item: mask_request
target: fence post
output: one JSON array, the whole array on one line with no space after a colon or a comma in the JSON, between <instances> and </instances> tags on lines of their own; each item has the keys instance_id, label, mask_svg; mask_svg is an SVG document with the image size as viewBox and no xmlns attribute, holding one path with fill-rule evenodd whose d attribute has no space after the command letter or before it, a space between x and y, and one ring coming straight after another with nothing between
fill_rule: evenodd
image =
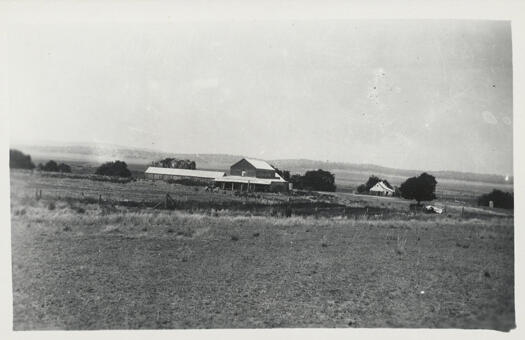
<instances>
[{"instance_id":1,"label":"fence post","mask_svg":"<svg viewBox=\"0 0 525 340\"><path fill-rule=\"evenodd\" d=\"M101 194L99 194L98 202L99 206L102 202Z\"/></svg>"},{"instance_id":2,"label":"fence post","mask_svg":"<svg viewBox=\"0 0 525 340\"><path fill-rule=\"evenodd\" d=\"M464 215L464 207L462 207L461 213L461 217L465 216Z\"/></svg>"}]
</instances>

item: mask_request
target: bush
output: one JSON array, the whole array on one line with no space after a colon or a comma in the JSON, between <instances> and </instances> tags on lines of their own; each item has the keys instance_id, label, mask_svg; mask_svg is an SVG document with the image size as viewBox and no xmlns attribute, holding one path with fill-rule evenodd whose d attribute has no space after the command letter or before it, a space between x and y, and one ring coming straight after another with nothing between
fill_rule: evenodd
<instances>
[{"instance_id":1,"label":"bush","mask_svg":"<svg viewBox=\"0 0 525 340\"><path fill-rule=\"evenodd\" d=\"M435 189L437 182L435 179L435 177L426 173L422 173L420 176L408 178L404 183L402 183L399 189L401 193L401 197L408 199L416 199L418 206L421 201L430 201L436 198L435 193Z\"/></svg>"},{"instance_id":2,"label":"bush","mask_svg":"<svg viewBox=\"0 0 525 340\"><path fill-rule=\"evenodd\" d=\"M44 164L40 164L38 165L38 169L42 171L51 172L71 173L71 167L68 165L64 163L57 164L55 161L51 160Z\"/></svg>"},{"instance_id":3,"label":"bush","mask_svg":"<svg viewBox=\"0 0 525 340\"><path fill-rule=\"evenodd\" d=\"M51 160L47 162L42 168L43 171L56 172L58 172L58 165L55 161Z\"/></svg>"},{"instance_id":4,"label":"bush","mask_svg":"<svg viewBox=\"0 0 525 340\"><path fill-rule=\"evenodd\" d=\"M290 177L290 181L293 185L293 188L299 190L304 189L303 184L303 176L302 176L299 174L295 174Z\"/></svg>"},{"instance_id":5,"label":"bush","mask_svg":"<svg viewBox=\"0 0 525 340\"><path fill-rule=\"evenodd\" d=\"M127 165L125 162L116 160L118 161L112 162L108 162L103 164L96 170L96 174L99 175L109 176L116 177L131 177L131 173L127 167Z\"/></svg>"},{"instance_id":6,"label":"bush","mask_svg":"<svg viewBox=\"0 0 525 340\"><path fill-rule=\"evenodd\" d=\"M508 192L504 192L500 190L495 189L490 193L481 195L478 199L478 205L485 206L489 206L489 202L492 201L495 208L514 209L514 203L513 194Z\"/></svg>"},{"instance_id":7,"label":"bush","mask_svg":"<svg viewBox=\"0 0 525 340\"><path fill-rule=\"evenodd\" d=\"M291 177L290 176L290 171L286 170L281 170L276 167L272 165L272 166L275 170L277 174L281 176L284 180L289 181L290 181Z\"/></svg>"},{"instance_id":8,"label":"bush","mask_svg":"<svg viewBox=\"0 0 525 340\"><path fill-rule=\"evenodd\" d=\"M64 163L60 163L58 166L58 171L64 173L71 173L71 167L68 165Z\"/></svg>"},{"instance_id":9,"label":"bush","mask_svg":"<svg viewBox=\"0 0 525 340\"><path fill-rule=\"evenodd\" d=\"M364 184L362 184L357 187L357 192L360 193L364 193L368 191L366 185Z\"/></svg>"},{"instance_id":10,"label":"bush","mask_svg":"<svg viewBox=\"0 0 525 340\"><path fill-rule=\"evenodd\" d=\"M393 197L401 197L401 193L400 189L396 186L394 189Z\"/></svg>"},{"instance_id":11,"label":"bush","mask_svg":"<svg viewBox=\"0 0 525 340\"><path fill-rule=\"evenodd\" d=\"M34 169L35 167L34 163L31 161L31 157L29 155L25 155L25 154L18 150L12 149L10 149L10 168L29 169Z\"/></svg>"}]
</instances>

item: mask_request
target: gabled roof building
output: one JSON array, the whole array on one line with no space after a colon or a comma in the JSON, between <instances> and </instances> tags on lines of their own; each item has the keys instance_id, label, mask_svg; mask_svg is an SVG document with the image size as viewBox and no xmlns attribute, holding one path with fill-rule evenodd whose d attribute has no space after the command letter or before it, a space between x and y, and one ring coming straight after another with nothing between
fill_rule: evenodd
<instances>
[{"instance_id":1,"label":"gabled roof building","mask_svg":"<svg viewBox=\"0 0 525 340\"><path fill-rule=\"evenodd\" d=\"M378 182L369 190L370 192L371 193L382 196L391 196L394 194L394 190L386 185L383 181L379 181L381 182Z\"/></svg>"},{"instance_id":2,"label":"gabled roof building","mask_svg":"<svg viewBox=\"0 0 525 340\"><path fill-rule=\"evenodd\" d=\"M215 183L224 189L238 190L243 191L288 191L289 187L288 182L283 179L270 164L265 161L251 158L244 158L239 161L230 167L230 175L215 179Z\"/></svg>"}]
</instances>

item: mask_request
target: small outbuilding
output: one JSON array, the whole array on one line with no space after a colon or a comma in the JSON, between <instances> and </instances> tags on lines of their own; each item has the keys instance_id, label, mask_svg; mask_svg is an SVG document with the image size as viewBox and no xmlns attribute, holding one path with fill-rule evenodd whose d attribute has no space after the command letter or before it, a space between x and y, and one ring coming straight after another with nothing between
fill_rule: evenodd
<instances>
[{"instance_id":1,"label":"small outbuilding","mask_svg":"<svg viewBox=\"0 0 525 340\"><path fill-rule=\"evenodd\" d=\"M388 186L382 181L378 182L369 190L371 194L374 194L380 196L393 196L394 192L394 189L393 189Z\"/></svg>"}]
</instances>

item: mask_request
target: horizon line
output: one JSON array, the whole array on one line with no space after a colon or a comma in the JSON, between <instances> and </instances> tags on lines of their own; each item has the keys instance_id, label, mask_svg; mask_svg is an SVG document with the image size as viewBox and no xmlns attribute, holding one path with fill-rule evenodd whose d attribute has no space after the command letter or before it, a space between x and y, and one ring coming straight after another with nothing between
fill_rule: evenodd
<instances>
[{"instance_id":1,"label":"horizon line","mask_svg":"<svg viewBox=\"0 0 525 340\"><path fill-rule=\"evenodd\" d=\"M235 156L260 159L262 158L249 156L242 154L218 153L179 152L168 151L159 149L153 149L145 147L125 146L119 144L103 142L67 142L48 140L36 140L31 142L24 142L20 141L16 142L10 141L10 147L23 146L31 146L35 147L42 146L93 146L110 146L122 149L135 150L158 153L194 155L212 155ZM436 172L449 172L461 174L471 174L491 176L500 176L506 178L513 179L514 177L513 173L509 174L485 173L472 171L468 171L427 169L414 169L398 168L371 163L354 163L343 161L322 160L306 158L276 158L274 159L261 159L268 162L277 161L304 161L351 165L360 166L371 166L378 167L390 170L407 171Z\"/></svg>"}]
</instances>

